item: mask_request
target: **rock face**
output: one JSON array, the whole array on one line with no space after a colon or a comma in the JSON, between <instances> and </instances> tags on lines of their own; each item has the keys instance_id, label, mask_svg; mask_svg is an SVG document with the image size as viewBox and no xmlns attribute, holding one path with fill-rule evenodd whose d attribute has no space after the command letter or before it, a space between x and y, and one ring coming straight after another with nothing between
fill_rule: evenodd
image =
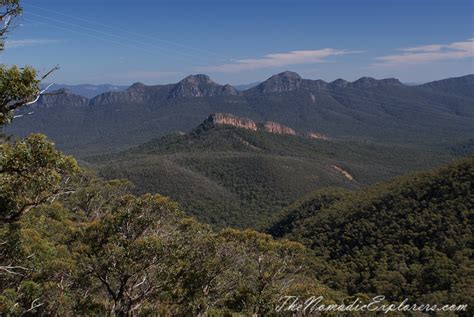
<instances>
[{"instance_id":1,"label":"rock face","mask_svg":"<svg viewBox=\"0 0 474 317\"><path fill-rule=\"evenodd\" d=\"M54 91L48 94L41 96L38 100L35 106L48 108L56 106L72 106L74 107L87 106L89 102L88 98L71 93L68 89L61 89L60 90Z\"/></svg>"},{"instance_id":2,"label":"rock face","mask_svg":"<svg viewBox=\"0 0 474 317\"><path fill-rule=\"evenodd\" d=\"M264 129L266 132L278 134L292 135L296 135L296 133L293 129L278 123L277 123L269 121L264 124Z\"/></svg>"},{"instance_id":3,"label":"rock face","mask_svg":"<svg viewBox=\"0 0 474 317\"><path fill-rule=\"evenodd\" d=\"M331 139L327 136L320 133L312 132L307 132L305 135L307 138L312 139L326 140L330 140Z\"/></svg>"},{"instance_id":4,"label":"rock face","mask_svg":"<svg viewBox=\"0 0 474 317\"><path fill-rule=\"evenodd\" d=\"M333 168L340 173L346 178L350 181L354 181L354 177L348 172L342 168L338 166L334 165L332 165Z\"/></svg>"},{"instance_id":5,"label":"rock face","mask_svg":"<svg viewBox=\"0 0 474 317\"><path fill-rule=\"evenodd\" d=\"M330 138L322 134L314 132L300 133L291 128L276 122L268 121L264 123L257 123L251 119L238 117L232 114L224 113L214 113L209 116L203 123L200 127L208 128L218 126L231 126L239 128L244 129L255 131L263 131L269 133L284 135L292 135L304 137L309 139L330 140Z\"/></svg>"},{"instance_id":6,"label":"rock face","mask_svg":"<svg viewBox=\"0 0 474 317\"><path fill-rule=\"evenodd\" d=\"M256 131L257 129L257 124L253 121L246 118L242 118L229 114L220 113L216 113L211 115L206 119L205 123L209 123L213 125L228 125L240 128Z\"/></svg>"},{"instance_id":7,"label":"rock face","mask_svg":"<svg viewBox=\"0 0 474 317\"><path fill-rule=\"evenodd\" d=\"M224 96L239 95L238 91L230 85L226 85L222 86L218 84L213 81L206 75L202 74L196 75L191 75L187 77L182 80L173 88L169 94L169 98L190 97L205 97L220 96Z\"/></svg>"}]
</instances>

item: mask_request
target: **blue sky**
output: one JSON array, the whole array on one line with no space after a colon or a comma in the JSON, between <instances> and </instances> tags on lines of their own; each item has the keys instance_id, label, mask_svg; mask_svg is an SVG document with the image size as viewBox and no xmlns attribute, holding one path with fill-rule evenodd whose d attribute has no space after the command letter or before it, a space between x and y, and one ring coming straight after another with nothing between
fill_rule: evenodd
<instances>
[{"instance_id":1,"label":"blue sky","mask_svg":"<svg viewBox=\"0 0 474 317\"><path fill-rule=\"evenodd\" d=\"M370 0L312 0L222 0L218 1L202 0L187 1L181 0L83 0L79 1L23 0L24 14L16 23L7 43L7 49L0 57L0 63L24 65L28 64L45 71L58 63L61 67L50 80L61 84L96 83L129 84L138 81L151 84L175 82L192 73L206 73L219 83L241 84L264 80L271 75L286 70L296 71L306 78L333 80L339 78L353 80L365 75L378 78L395 77L407 82L420 82L474 73L473 45L474 33L474 1L470 0Z\"/></svg>"}]
</instances>

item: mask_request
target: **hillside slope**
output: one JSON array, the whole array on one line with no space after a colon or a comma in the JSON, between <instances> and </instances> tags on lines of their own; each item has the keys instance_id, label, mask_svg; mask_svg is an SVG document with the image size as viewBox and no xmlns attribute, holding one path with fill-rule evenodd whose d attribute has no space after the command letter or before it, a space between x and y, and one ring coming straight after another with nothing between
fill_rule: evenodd
<instances>
[{"instance_id":1,"label":"hillside slope","mask_svg":"<svg viewBox=\"0 0 474 317\"><path fill-rule=\"evenodd\" d=\"M410 175L388 183L378 185L362 191L349 193L331 191L317 192L299 201L284 211L280 218L268 231L274 235L299 241L314 250L316 255L324 258L340 272L331 285L351 293L384 294L392 300L402 300L406 297L419 302L454 303L466 303L472 307L474 295L474 263L473 259L474 235L473 213L474 209L474 156L432 172Z\"/></svg>"},{"instance_id":2,"label":"hillside slope","mask_svg":"<svg viewBox=\"0 0 474 317\"><path fill-rule=\"evenodd\" d=\"M150 141L142 145L120 153L90 157L86 160L106 178L127 178L133 182L137 193L151 192L164 194L177 201L188 213L197 216L200 220L220 226L254 227L263 222L275 211L314 189L329 186L334 186L355 189L413 170L423 169L451 159L448 155L415 148L366 142L359 142L323 139L301 133L274 122L260 123L226 114L214 114L189 133L173 134Z\"/></svg>"}]
</instances>

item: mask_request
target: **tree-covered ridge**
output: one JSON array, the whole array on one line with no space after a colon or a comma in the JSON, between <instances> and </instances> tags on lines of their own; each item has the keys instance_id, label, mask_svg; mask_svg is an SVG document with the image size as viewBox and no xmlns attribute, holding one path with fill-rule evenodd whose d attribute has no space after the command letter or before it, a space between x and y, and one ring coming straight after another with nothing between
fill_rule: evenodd
<instances>
[{"instance_id":1,"label":"tree-covered ridge","mask_svg":"<svg viewBox=\"0 0 474 317\"><path fill-rule=\"evenodd\" d=\"M333 186L355 189L411 171L425 169L436 165L439 159L446 163L451 157L441 152L404 146L371 142L356 142L344 140L322 140L290 135L281 135L259 131L255 131L223 125L212 125L206 122L188 133L170 135L152 140L140 146L120 153L91 157L86 159L105 178L128 178L135 186L134 193L141 194L148 192L164 194L177 201L187 213L195 216L201 221L219 226L256 227L278 210L317 188Z\"/></svg>"},{"instance_id":2,"label":"tree-covered ridge","mask_svg":"<svg viewBox=\"0 0 474 317\"><path fill-rule=\"evenodd\" d=\"M304 196L280 211L273 216L274 222L265 230L275 237L282 237L300 228L307 219L315 215L322 210L330 207L343 199L347 199L355 192L339 188L324 188Z\"/></svg>"},{"instance_id":3,"label":"tree-covered ridge","mask_svg":"<svg viewBox=\"0 0 474 317\"><path fill-rule=\"evenodd\" d=\"M410 175L388 183L377 185L369 189L350 194L347 198L325 206L324 195L318 194L308 200L295 205L294 209L285 212L285 218L269 230L277 235L301 242L312 249L317 256L325 259L340 272L339 276L324 279L330 285L350 293L387 294L393 301L407 297L422 302L464 302L473 305L474 291L473 241L474 233L474 196L473 192L474 170L474 156L459 162L432 172ZM301 214L310 209L316 210L307 214L305 219L298 219Z\"/></svg>"},{"instance_id":4,"label":"tree-covered ridge","mask_svg":"<svg viewBox=\"0 0 474 317\"><path fill-rule=\"evenodd\" d=\"M7 315L18 316L28 313L44 315L115 315L120 316L142 314L188 315L219 314L235 312L264 315L271 314L280 297L288 292L324 294L327 299L343 298L343 294L335 292L318 282L314 266L317 262L300 243L274 240L271 236L252 231L225 230L217 232L185 216L174 202L163 196L150 194L135 196L128 193L129 183L122 181L103 181L79 169L73 159L58 152L44 137L34 135L26 139L3 144L0 154L1 178L0 259L0 312Z\"/></svg>"}]
</instances>

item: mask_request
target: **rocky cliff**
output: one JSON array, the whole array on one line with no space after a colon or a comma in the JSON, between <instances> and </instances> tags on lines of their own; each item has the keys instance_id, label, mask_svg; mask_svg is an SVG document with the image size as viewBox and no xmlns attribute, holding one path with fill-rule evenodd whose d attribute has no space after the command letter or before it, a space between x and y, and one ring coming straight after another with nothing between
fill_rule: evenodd
<instances>
[{"instance_id":1,"label":"rocky cliff","mask_svg":"<svg viewBox=\"0 0 474 317\"><path fill-rule=\"evenodd\" d=\"M247 118L243 118L236 116L232 114L224 113L214 113L209 116L204 122L202 126L206 127L223 126L231 126L244 129L255 131L263 131L269 133L284 135L295 135L305 137L311 139L331 140L330 138L322 134L314 132L300 133L291 128L279 123L269 121L262 123L258 123L252 120Z\"/></svg>"},{"instance_id":2,"label":"rocky cliff","mask_svg":"<svg viewBox=\"0 0 474 317\"><path fill-rule=\"evenodd\" d=\"M257 124L253 121L246 118L242 118L229 114L220 113L216 113L211 115L206 119L205 123L216 125L228 125L240 128L256 131L257 129Z\"/></svg>"},{"instance_id":3,"label":"rocky cliff","mask_svg":"<svg viewBox=\"0 0 474 317\"><path fill-rule=\"evenodd\" d=\"M264 129L266 132L278 134L292 135L296 135L296 133L293 129L278 123L277 123L269 121L264 123Z\"/></svg>"}]
</instances>

